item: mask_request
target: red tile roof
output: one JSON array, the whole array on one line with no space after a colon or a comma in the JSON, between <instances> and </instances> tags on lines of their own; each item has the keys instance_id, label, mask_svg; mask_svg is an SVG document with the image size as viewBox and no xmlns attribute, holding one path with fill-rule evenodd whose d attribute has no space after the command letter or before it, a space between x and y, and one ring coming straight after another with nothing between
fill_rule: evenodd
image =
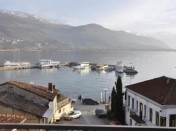
<instances>
[{"instance_id":1,"label":"red tile roof","mask_svg":"<svg viewBox=\"0 0 176 131\"><path fill-rule=\"evenodd\" d=\"M13 85L17 87L33 93L45 98L47 98L49 100L53 100L58 93L58 90L56 89L54 89L53 93L49 91L48 92L48 88L41 86L33 84L26 83L14 81L10 81L3 84L8 84L6 83Z\"/></svg>"},{"instance_id":2,"label":"red tile roof","mask_svg":"<svg viewBox=\"0 0 176 131\"><path fill-rule=\"evenodd\" d=\"M0 92L0 104L10 107L20 110L27 112L34 115L42 117L45 112L47 111L48 107L43 105L38 105L40 104L35 103L35 101L30 101L26 99L21 96L14 94L6 92L2 92L1 94Z\"/></svg>"},{"instance_id":3,"label":"red tile roof","mask_svg":"<svg viewBox=\"0 0 176 131\"><path fill-rule=\"evenodd\" d=\"M163 76L161 77L145 81L131 85L126 86L126 88L127 88L144 96L162 105L176 105L176 80L172 78L168 78L168 77Z\"/></svg>"}]
</instances>

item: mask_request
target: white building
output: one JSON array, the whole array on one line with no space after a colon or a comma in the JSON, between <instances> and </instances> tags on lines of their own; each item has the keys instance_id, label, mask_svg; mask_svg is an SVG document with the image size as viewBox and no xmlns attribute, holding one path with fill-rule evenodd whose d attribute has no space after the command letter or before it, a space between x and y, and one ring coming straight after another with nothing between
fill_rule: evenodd
<instances>
[{"instance_id":1,"label":"white building","mask_svg":"<svg viewBox=\"0 0 176 131\"><path fill-rule=\"evenodd\" d=\"M176 79L169 78L164 76L161 77L149 80L135 84L127 86L126 87L126 96L125 111L126 123L133 126L138 125L157 126L176 127Z\"/></svg>"}]
</instances>

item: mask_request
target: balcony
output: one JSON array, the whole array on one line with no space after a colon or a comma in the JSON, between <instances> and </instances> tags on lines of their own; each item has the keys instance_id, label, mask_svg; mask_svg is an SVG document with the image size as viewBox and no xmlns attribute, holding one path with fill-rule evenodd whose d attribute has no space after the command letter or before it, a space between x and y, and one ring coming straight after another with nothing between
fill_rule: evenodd
<instances>
[{"instance_id":1,"label":"balcony","mask_svg":"<svg viewBox=\"0 0 176 131\"><path fill-rule=\"evenodd\" d=\"M136 115L136 111L132 109L130 109L130 115Z\"/></svg>"},{"instance_id":2,"label":"balcony","mask_svg":"<svg viewBox=\"0 0 176 131\"><path fill-rule=\"evenodd\" d=\"M176 130L176 128L174 127L170 128L162 127L156 127L138 126L121 126L99 125L67 125L61 124L63 125L55 124L13 124L1 123L0 125L0 129L15 129L19 130L24 129L28 130L33 129L33 130L35 129L40 130L38 129L47 130L56 130L63 131L67 130L72 131L72 130L89 131L132 131L130 130L137 131L167 131Z\"/></svg>"},{"instance_id":3,"label":"balcony","mask_svg":"<svg viewBox=\"0 0 176 131\"><path fill-rule=\"evenodd\" d=\"M145 121L143 120L137 115L135 110L131 109L130 110L130 117L134 120L136 121L136 125L142 126L140 125L145 125Z\"/></svg>"}]
</instances>

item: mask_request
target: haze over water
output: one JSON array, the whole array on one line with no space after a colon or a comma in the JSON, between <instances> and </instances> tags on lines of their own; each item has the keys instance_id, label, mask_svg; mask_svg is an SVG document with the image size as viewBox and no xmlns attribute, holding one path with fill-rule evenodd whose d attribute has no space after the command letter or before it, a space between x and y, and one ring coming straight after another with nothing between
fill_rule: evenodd
<instances>
[{"instance_id":1,"label":"haze over water","mask_svg":"<svg viewBox=\"0 0 176 131\"><path fill-rule=\"evenodd\" d=\"M139 73L137 75L131 76L122 73L122 78L123 86L162 76L166 76L176 78L176 61L174 60L176 57L176 52L152 51L120 51L116 52L94 51L58 51L50 52L0 52L0 63L2 64L5 60L16 61L28 61L33 64L37 63L38 60L43 59L49 59L58 60L62 63L69 62L83 62L87 61L92 63L107 64L111 64L115 65L117 61L122 61L126 65L130 65L130 62L134 66ZM111 92L117 77L114 71L109 73L101 72L94 72L90 71L90 72L85 71L79 72L75 71L71 68L66 67L62 67L59 69L54 68L52 69L38 69L22 70L18 70L0 71L0 84L10 80L13 80L25 82L33 82L38 85L47 86L48 83L51 82L56 85L56 86L61 92L70 97L75 98L80 94L86 97L91 97L97 100L100 100L100 92L104 92L105 87L109 90L107 92L109 96Z\"/></svg>"}]
</instances>

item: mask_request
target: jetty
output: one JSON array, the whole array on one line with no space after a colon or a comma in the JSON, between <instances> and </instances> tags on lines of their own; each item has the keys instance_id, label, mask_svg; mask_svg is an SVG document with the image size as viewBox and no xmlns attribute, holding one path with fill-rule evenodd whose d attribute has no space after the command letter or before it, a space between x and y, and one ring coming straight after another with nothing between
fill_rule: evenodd
<instances>
[{"instance_id":1,"label":"jetty","mask_svg":"<svg viewBox=\"0 0 176 131\"><path fill-rule=\"evenodd\" d=\"M12 67L8 66L10 67L6 66L2 66L1 65L0 70L15 70L26 69L30 69L37 68L34 66L13 66L15 67L11 66Z\"/></svg>"}]
</instances>

